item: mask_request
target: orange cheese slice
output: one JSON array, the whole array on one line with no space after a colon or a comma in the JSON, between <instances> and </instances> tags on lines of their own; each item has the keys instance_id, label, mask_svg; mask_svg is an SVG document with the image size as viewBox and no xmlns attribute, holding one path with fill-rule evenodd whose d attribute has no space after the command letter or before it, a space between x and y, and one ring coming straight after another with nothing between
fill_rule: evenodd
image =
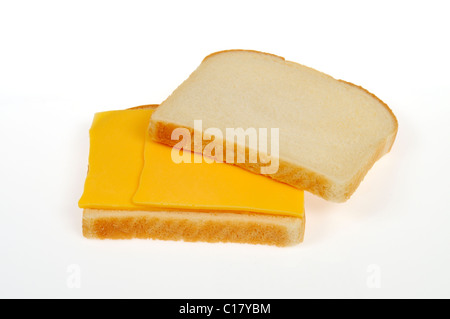
<instances>
[{"instance_id":1,"label":"orange cheese slice","mask_svg":"<svg viewBox=\"0 0 450 319\"><path fill-rule=\"evenodd\" d=\"M131 201L138 186L140 176L144 163L144 154L145 138L152 110L125 110L99 113L95 115L90 131L90 141L89 168L85 183L84 192L79 202L79 208L104 209L143 210Z\"/></svg>"},{"instance_id":2,"label":"orange cheese slice","mask_svg":"<svg viewBox=\"0 0 450 319\"><path fill-rule=\"evenodd\" d=\"M144 109L105 112L96 114L90 133L91 145L89 160L89 170L85 185L85 190L78 206L82 208L138 210L167 209L249 212L289 216L303 217L304 211L303 192L260 175L254 174L229 164L219 163L197 163L198 159L189 163L174 163L171 154L172 148L152 141L148 134L148 125L152 110ZM194 157L202 157L197 154L189 154Z\"/></svg>"}]
</instances>

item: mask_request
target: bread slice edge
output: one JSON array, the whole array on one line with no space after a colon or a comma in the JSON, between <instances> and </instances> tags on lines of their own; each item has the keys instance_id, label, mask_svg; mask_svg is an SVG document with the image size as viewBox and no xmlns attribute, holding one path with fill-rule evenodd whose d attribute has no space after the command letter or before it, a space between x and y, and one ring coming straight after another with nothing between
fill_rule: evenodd
<instances>
[{"instance_id":1,"label":"bread slice edge","mask_svg":"<svg viewBox=\"0 0 450 319\"><path fill-rule=\"evenodd\" d=\"M137 238L141 239L178 240L189 242L207 242L211 243L224 242L271 245L283 247L295 245L303 241L305 226L304 217L277 216L273 215L242 212L206 212L184 211L137 211L115 210L84 209L82 225L84 237L91 239L128 239Z\"/></svg>"}]
</instances>

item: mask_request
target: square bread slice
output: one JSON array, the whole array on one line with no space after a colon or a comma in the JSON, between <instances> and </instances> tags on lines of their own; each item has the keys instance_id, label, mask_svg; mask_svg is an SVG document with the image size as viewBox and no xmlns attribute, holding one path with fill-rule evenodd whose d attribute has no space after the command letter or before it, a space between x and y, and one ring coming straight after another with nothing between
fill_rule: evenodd
<instances>
[{"instance_id":1,"label":"square bread slice","mask_svg":"<svg viewBox=\"0 0 450 319\"><path fill-rule=\"evenodd\" d=\"M219 52L206 57L197 69L153 113L149 129L153 140L173 146L180 142L171 138L173 130L177 128L187 128L192 136L191 145L183 147L193 148L194 120L202 120L202 131L211 128L219 128L223 133L223 139L215 135L215 142L223 145L224 149L235 148L235 157L231 160L224 156L220 159L259 174L267 159L278 160L278 171L267 175L276 180L310 192L330 201L343 202L350 198L368 171L379 158L390 150L397 134L398 124L395 116L386 104L363 88L334 78L318 71L274 55L255 51L232 50ZM227 128L257 128L279 128L279 156L258 150L258 161L239 163L236 159L240 153L248 156L252 149L234 139L227 139L225 133ZM208 144L203 141L202 146Z\"/></svg>"}]
</instances>

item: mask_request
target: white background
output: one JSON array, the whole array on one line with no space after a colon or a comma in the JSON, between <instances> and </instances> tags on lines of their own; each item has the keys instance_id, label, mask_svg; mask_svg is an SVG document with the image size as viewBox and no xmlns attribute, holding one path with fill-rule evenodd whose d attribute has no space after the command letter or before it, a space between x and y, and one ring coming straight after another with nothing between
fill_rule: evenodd
<instances>
[{"instance_id":1,"label":"white background","mask_svg":"<svg viewBox=\"0 0 450 319\"><path fill-rule=\"evenodd\" d=\"M449 172L450 62L448 1L209 1L2 1L0 8L0 297L89 298L382 298L450 297L450 237ZM161 102L195 69L206 55L216 51L235 48L259 50L276 54L362 86L374 93L391 107L399 120L399 133L391 153L376 163L352 198L344 204L330 203L311 195L306 195L307 226L304 244L289 248L228 244L183 243L146 240L100 241L83 239L81 232L81 210L77 206L86 175L89 143L88 131L95 112Z\"/></svg>"}]
</instances>

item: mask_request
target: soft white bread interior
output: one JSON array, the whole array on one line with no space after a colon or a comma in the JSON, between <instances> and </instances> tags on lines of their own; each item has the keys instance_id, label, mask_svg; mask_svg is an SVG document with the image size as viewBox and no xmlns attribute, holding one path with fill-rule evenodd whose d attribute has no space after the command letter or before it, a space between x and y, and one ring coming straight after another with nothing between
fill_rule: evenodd
<instances>
[{"instance_id":1,"label":"soft white bread interior","mask_svg":"<svg viewBox=\"0 0 450 319\"><path fill-rule=\"evenodd\" d=\"M84 209L83 216L83 234L86 238L107 239L129 239L133 238L150 239L214 242L227 242L274 245L279 246L289 246L297 244L303 240L305 224L302 218L283 216L276 216L261 214L222 212L165 211L133 211Z\"/></svg>"},{"instance_id":2,"label":"soft white bread interior","mask_svg":"<svg viewBox=\"0 0 450 319\"><path fill-rule=\"evenodd\" d=\"M387 105L366 90L302 65L287 61L280 57L255 51L234 50L219 52L208 56L186 81L179 86L158 108L151 117L150 132L154 140L173 146L179 141L170 140L173 129L183 127L194 133L194 120L202 120L203 131L209 128L219 128L223 133L228 128L279 128L279 170L268 176L298 188L309 191L326 199L337 202L346 201L354 192L368 171L379 158L390 150L396 136L398 124L394 115ZM246 146L224 139L223 147L237 147L236 153L250 151ZM259 174L262 164L238 163L234 164ZM268 152L259 156L269 156Z\"/></svg>"}]
</instances>

